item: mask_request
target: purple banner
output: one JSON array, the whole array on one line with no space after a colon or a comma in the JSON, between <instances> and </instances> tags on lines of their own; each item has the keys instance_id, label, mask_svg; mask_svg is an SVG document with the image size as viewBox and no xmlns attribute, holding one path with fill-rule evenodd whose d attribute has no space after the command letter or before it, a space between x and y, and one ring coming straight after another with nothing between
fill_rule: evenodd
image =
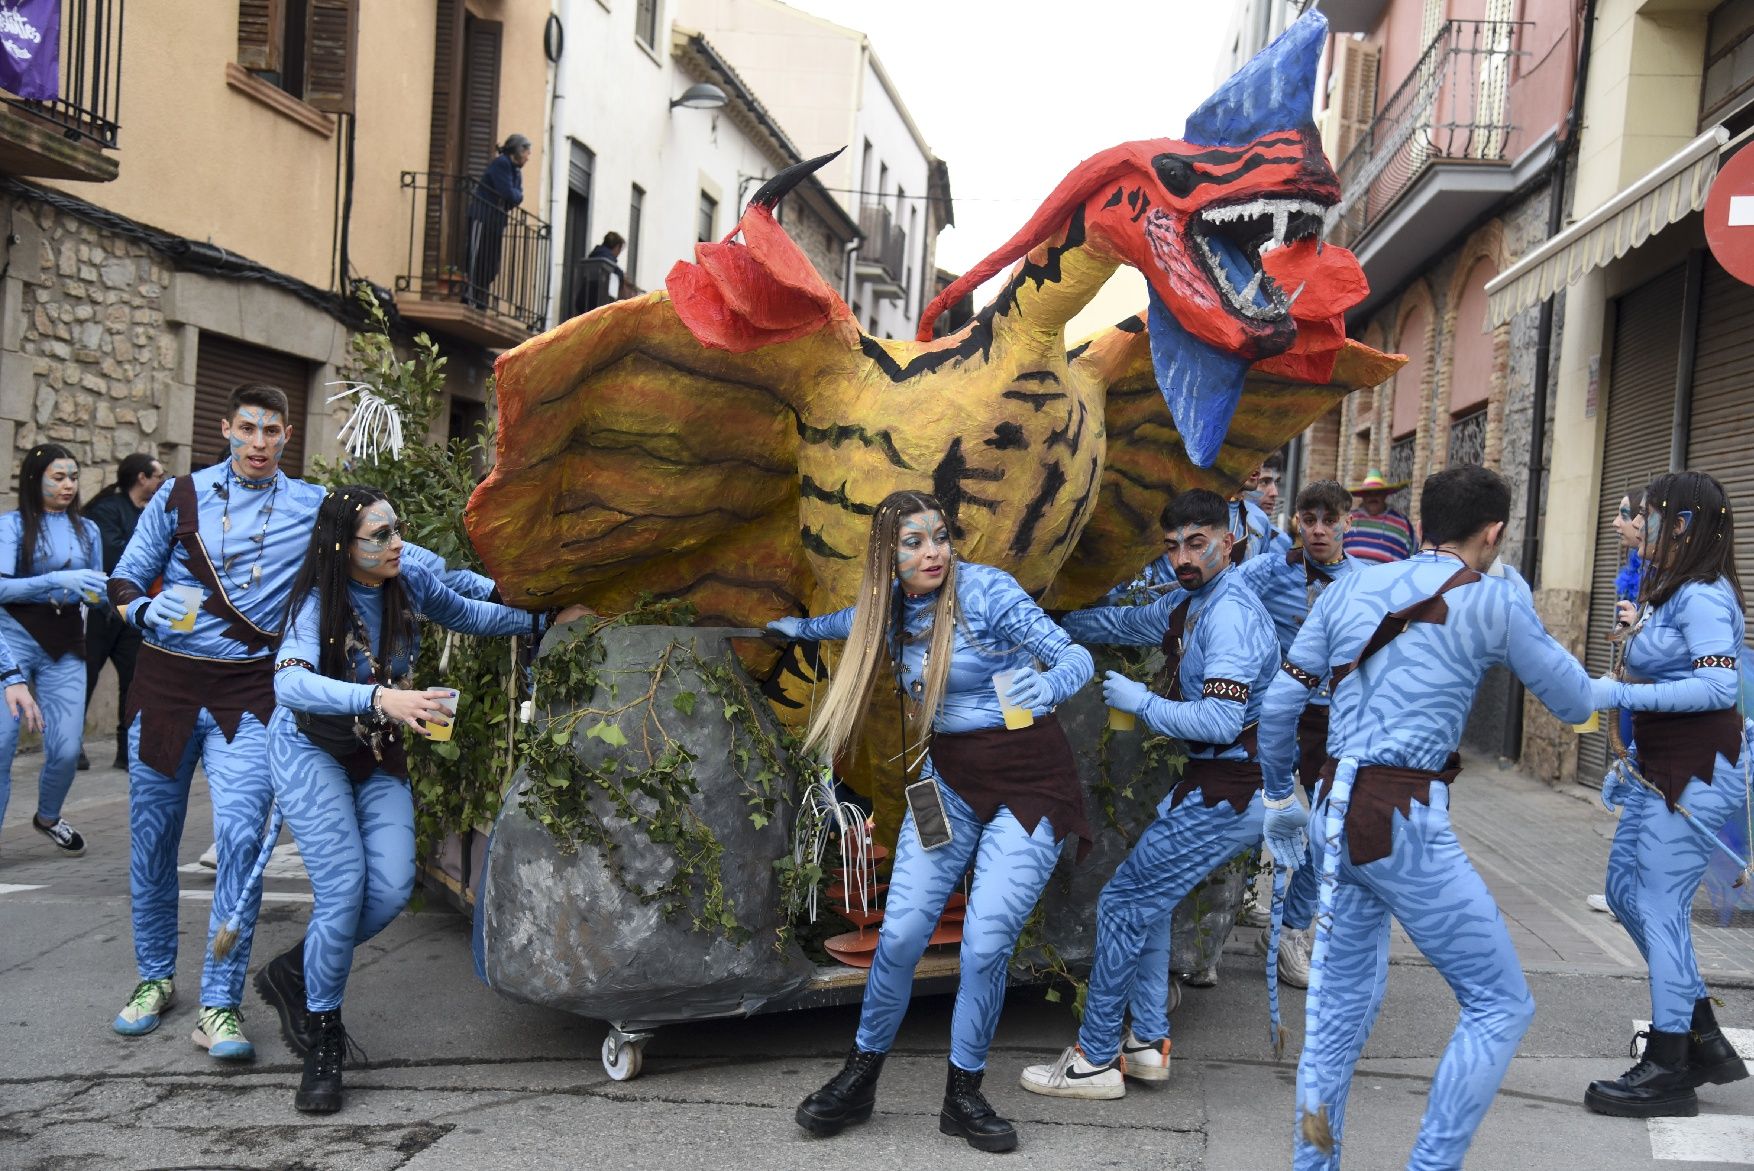
<instances>
[{"instance_id":1,"label":"purple banner","mask_svg":"<svg viewBox=\"0 0 1754 1171\"><path fill-rule=\"evenodd\" d=\"M29 100L51 101L59 97L58 48L61 0L0 0L0 89Z\"/></svg>"}]
</instances>

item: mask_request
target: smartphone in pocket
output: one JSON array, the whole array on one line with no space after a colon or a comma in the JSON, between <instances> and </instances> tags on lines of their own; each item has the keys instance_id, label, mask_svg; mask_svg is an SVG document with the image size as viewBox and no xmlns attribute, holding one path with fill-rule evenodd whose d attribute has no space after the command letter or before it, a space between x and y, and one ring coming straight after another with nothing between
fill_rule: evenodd
<instances>
[{"instance_id":1,"label":"smartphone in pocket","mask_svg":"<svg viewBox=\"0 0 1754 1171\"><path fill-rule=\"evenodd\" d=\"M927 778L908 786L905 790L907 805L912 814L917 838L923 851L932 851L950 843L954 835L944 807L942 793L936 778Z\"/></svg>"}]
</instances>

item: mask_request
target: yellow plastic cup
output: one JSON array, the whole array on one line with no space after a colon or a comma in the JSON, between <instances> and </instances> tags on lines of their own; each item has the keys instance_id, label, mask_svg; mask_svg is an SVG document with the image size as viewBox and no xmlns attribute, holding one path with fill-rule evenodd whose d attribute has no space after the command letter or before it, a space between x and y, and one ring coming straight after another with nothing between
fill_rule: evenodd
<instances>
[{"instance_id":1,"label":"yellow plastic cup","mask_svg":"<svg viewBox=\"0 0 1754 1171\"><path fill-rule=\"evenodd\" d=\"M1578 735L1594 733L1600 730L1600 712L1592 712L1587 720L1582 723L1572 725L1572 731Z\"/></svg>"},{"instance_id":2,"label":"yellow plastic cup","mask_svg":"<svg viewBox=\"0 0 1754 1171\"><path fill-rule=\"evenodd\" d=\"M94 606L98 606L102 604L104 599L98 592L86 590L88 591L82 591L82 595L87 605Z\"/></svg>"},{"instance_id":3,"label":"yellow plastic cup","mask_svg":"<svg viewBox=\"0 0 1754 1171\"><path fill-rule=\"evenodd\" d=\"M1107 720L1109 729L1114 732L1120 733L1135 732L1137 724L1136 713L1123 711L1110 706L1107 711Z\"/></svg>"},{"instance_id":4,"label":"yellow plastic cup","mask_svg":"<svg viewBox=\"0 0 1754 1171\"><path fill-rule=\"evenodd\" d=\"M993 675L993 684L1000 703L1005 726L1009 730L1018 730L1030 727L1034 724L1033 712L1028 708L1016 706L1006 697L1016 672L1006 671Z\"/></svg>"},{"instance_id":5,"label":"yellow plastic cup","mask_svg":"<svg viewBox=\"0 0 1754 1171\"><path fill-rule=\"evenodd\" d=\"M423 725L424 734L433 742L446 742L452 739L456 713L460 700L460 692L450 688L448 698L439 701L448 714L443 727L429 722Z\"/></svg>"},{"instance_id":6,"label":"yellow plastic cup","mask_svg":"<svg viewBox=\"0 0 1754 1171\"><path fill-rule=\"evenodd\" d=\"M171 623L170 630L187 633L194 630L197 612L206 599L206 592L199 587L191 585L168 586L183 600L188 612L184 617Z\"/></svg>"}]
</instances>

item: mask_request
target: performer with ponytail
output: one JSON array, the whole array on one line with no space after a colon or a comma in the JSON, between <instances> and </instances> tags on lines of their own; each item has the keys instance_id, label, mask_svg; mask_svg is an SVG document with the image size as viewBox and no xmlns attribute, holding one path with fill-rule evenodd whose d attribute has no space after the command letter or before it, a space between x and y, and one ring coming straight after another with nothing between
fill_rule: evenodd
<instances>
[{"instance_id":1,"label":"performer with ponytail","mask_svg":"<svg viewBox=\"0 0 1754 1171\"><path fill-rule=\"evenodd\" d=\"M75 774L83 737L86 678L83 603L100 603L108 583L101 567L102 546L97 526L82 517L78 498L79 466L69 449L53 443L34 446L21 464L18 486L18 510L0 517L0 632L14 662L0 661L8 709L0 714L0 820L4 817L11 789L10 776L20 725L42 729L44 748L33 827L65 855L83 854L85 839L59 815ZM37 700L34 704L22 684L34 685Z\"/></svg>"},{"instance_id":2,"label":"performer with ponytail","mask_svg":"<svg viewBox=\"0 0 1754 1171\"><path fill-rule=\"evenodd\" d=\"M274 679L277 704L268 726L269 761L275 800L300 849L314 891L312 915L304 940L260 970L255 983L266 1001L278 1010L288 1044L306 1060L294 1104L299 1111L325 1113L340 1109L347 1036L339 1011L355 947L388 926L406 903L414 882L414 816L403 736L408 728L427 735L451 722L456 692L411 687L421 617L458 632L485 636L530 633L533 619L528 612L463 598L421 564L403 564L402 524L389 500L375 488L354 486L329 494L318 508L307 558L293 586Z\"/></svg>"},{"instance_id":3,"label":"performer with ponytail","mask_svg":"<svg viewBox=\"0 0 1754 1171\"><path fill-rule=\"evenodd\" d=\"M891 670L905 700L905 764L921 763L920 779L910 787L880 934L853 1048L842 1071L800 1105L795 1118L802 1128L825 1137L871 1117L880 1070L911 997L913 974L952 891L973 862L940 1130L987 1152L1016 1148L1016 1131L979 1092L1018 934L1059 858L1061 841L1070 834L1081 839L1080 857L1091 841L1073 753L1052 710L1090 680L1092 658L1051 621L1008 574L996 568L956 560L945 512L934 496L897 491L875 509L857 604L813 619L784 618L769 625L785 637L845 641L846 645L826 698L812 718L804 750L831 761L854 743L873 697L889 693L877 680ZM1034 717L1029 727L1010 730L994 681L1000 673L1011 673L1004 700Z\"/></svg>"},{"instance_id":4,"label":"performer with ponytail","mask_svg":"<svg viewBox=\"0 0 1754 1171\"><path fill-rule=\"evenodd\" d=\"M1293 1164L1300 1171L1339 1168L1346 1102L1353 1072L1386 989L1391 914L1458 995L1460 1018L1433 1080L1427 1109L1408 1166L1415 1171L1459 1167L1535 1009L1504 920L1450 828L1450 785L1459 770L1457 746L1481 676L1494 664L1506 664L1562 721L1580 723L1590 713L1591 683L1580 664L1543 629L1523 579L1497 561L1509 512L1509 487L1492 471L1470 465L1433 474L1423 488L1422 524L1433 549L1339 579L1319 596L1269 689L1259 731L1267 791L1265 837L1277 859L1298 859L1308 816L1293 794L1298 722L1312 689L1331 677L1330 749L1339 767L1316 794L1312 854L1322 875L1297 1094L1299 1123Z\"/></svg>"},{"instance_id":5,"label":"performer with ponytail","mask_svg":"<svg viewBox=\"0 0 1754 1171\"><path fill-rule=\"evenodd\" d=\"M1744 600L1736 570L1733 513L1720 482L1701 471L1660 475L1646 488L1642 510L1645 560L1621 675L1597 680L1596 706L1631 712L1633 747L1615 746L1617 759L1603 784L1603 803L1622 807L1605 881L1608 903L1634 940L1650 968L1651 1022L1641 1060L1619 1078L1591 1083L1585 1102L1596 1113L1629 1117L1694 1116L1698 1111L1696 1086L1745 1079L1747 1068L1719 1029L1691 940L1691 907L1724 825L1744 812L1749 797L1749 731L1738 708L1739 658L1744 652Z\"/></svg>"}]
</instances>

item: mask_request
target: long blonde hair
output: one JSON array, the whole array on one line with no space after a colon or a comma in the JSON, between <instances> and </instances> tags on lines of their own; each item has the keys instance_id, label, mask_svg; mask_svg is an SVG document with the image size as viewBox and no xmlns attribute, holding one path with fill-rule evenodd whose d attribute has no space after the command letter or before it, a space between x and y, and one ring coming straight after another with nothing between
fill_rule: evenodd
<instances>
[{"instance_id":1,"label":"long blonde hair","mask_svg":"<svg viewBox=\"0 0 1754 1171\"><path fill-rule=\"evenodd\" d=\"M896 556L902 520L932 510L949 521L940 503L930 494L904 491L891 493L876 507L851 628L840 660L822 704L815 710L803 747L806 754L816 750L822 760L831 762L859 738L880 670L892 660L891 644L899 653L901 616L893 612L896 587ZM903 728L904 756L926 743L946 689L959 614L956 603L957 561L953 551L935 602L920 703L911 712L917 735L911 738Z\"/></svg>"}]
</instances>

